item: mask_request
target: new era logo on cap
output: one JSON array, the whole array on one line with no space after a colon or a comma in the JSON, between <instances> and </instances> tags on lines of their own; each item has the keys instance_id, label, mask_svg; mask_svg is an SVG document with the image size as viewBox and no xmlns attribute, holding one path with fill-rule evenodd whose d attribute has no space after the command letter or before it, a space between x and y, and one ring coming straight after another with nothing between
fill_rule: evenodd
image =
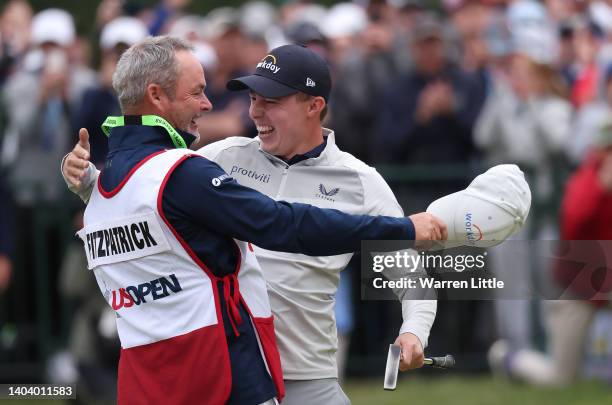
<instances>
[{"instance_id":1,"label":"new era logo on cap","mask_svg":"<svg viewBox=\"0 0 612 405\"><path fill-rule=\"evenodd\" d=\"M329 69L324 59L316 53L306 47L298 45L286 45L274 49L257 64L254 74L230 80L227 84L228 90L244 90L249 89L262 96L272 98L278 98L301 92L314 96L320 96L328 100L331 87L331 79Z\"/></svg>"}]
</instances>

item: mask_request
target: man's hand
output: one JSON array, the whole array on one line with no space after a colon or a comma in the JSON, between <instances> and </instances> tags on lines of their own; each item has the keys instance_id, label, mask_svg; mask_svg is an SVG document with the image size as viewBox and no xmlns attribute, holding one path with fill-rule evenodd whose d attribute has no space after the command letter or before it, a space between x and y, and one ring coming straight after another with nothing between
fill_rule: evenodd
<instances>
[{"instance_id":1,"label":"man's hand","mask_svg":"<svg viewBox=\"0 0 612 405\"><path fill-rule=\"evenodd\" d=\"M446 224L439 218L427 212L415 214L408 217L412 220L415 230L415 241L431 241L446 240L448 236Z\"/></svg>"},{"instance_id":2,"label":"man's hand","mask_svg":"<svg viewBox=\"0 0 612 405\"><path fill-rule=\"evenodd\" d=\"M86 173L89 164L90 152L89 135L87 129L81 128L79 132L79 141L65 159L62 169L63 174L71 185L76 188L81 187L81 182Z\"/></svg>"},{"instance_id":3,"label":"man's hand","mask_svg":"<svg viewBox=\"0 0 612 405\"><path fill-rule=\"evenodd\" d=\"M424 362L424 353L422 345L418 337L411 333L407 332L399 335L394 344L401 346L401 352L399 369L402 371L419 368L423 366Z\"/></svg>"}]
</instances>

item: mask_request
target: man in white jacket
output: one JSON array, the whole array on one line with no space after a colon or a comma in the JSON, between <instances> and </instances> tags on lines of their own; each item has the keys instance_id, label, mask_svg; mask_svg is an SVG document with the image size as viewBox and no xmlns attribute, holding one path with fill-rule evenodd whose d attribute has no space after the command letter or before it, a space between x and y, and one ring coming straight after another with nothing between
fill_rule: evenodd
<instances>
[{"instance_id":1,"label":"man in white jacket","mask_svg":"<svg viewBox=\"0 0 612 405\"><path fill-rule=\"evenodd\" d=\"M331 85L329 70L324 60L309 49L295 45L286 45L273 50L258 63L255 74L231 80L228 84L229 90L249 90L251 99L250 116L256 124L259 136L255 138L232 137L206 146L197 152L218 164L241 184L251 187L277 200L306 203L324 208L333 208L353 214L403 216L402 210L389 187L375 169L335 146L333 131L322 127ZM252 246L266 277L272 310L276 319L276 332L286 387L285 405L312 403L339 404L351 403L339 386L336 359L337 341L334 307L340 273L350 261L352 254L322 257L271 251ZM423 366L423 353L436 312L436 301L402 301L403 323L396 341L402 348L401 371ZM81 130L81 140L63 164L62 171L71 188L86 201L97 176L94 166L86 162L89 153L86 132ZM417 215L413 220L418 233L420 219Z\"/></svg>"}]
</instances>

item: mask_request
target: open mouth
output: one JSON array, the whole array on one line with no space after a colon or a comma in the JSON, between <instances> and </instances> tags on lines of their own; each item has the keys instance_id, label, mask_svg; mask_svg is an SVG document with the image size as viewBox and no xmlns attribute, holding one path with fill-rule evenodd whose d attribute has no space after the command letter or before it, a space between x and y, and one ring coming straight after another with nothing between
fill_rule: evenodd
<instances>
[{"instance_id":1,"label":"open mouth","mask_svg":"<svg viewBox=\"0 0 612 405\"><path fill-rule=\"evenodd\" d=\"M264 135L262 136L268 135L274 131L274 127L270 126L259 126L259 125L256 127L259 134L260 136Z\"/></svg>"},{"instance_id":2,"label":"open mouth","mask_svg":"<svg viewBox=\"0 0 612 405\"><path fill-rule=\"evenodd\" d=\"M193 118L190 122L190 127L195 128L199 127L198 126L197 122L196 121L199 117L197 116Z\"/></svg>"}]
</instances>

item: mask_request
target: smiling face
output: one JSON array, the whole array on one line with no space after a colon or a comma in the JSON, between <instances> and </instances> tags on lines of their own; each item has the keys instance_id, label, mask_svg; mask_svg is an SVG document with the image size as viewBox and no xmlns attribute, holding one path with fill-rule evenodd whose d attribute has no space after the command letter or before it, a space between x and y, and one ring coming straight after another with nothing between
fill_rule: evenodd
<instances>
[{"instance_id":1,"label":"smiling face","mask_svg":"<svg viewBox=\"0 0 612 405\"><path fill-rule=\"evenodd\" d=\"M212 109L212 105L204 93L206 83L203 69L201 65L191 52L185 51L178 51L176 55L179 73L175 88L174 97L168 97L165 101L164 109L170 123L176 128L189 133L197 137L199 136L196 119L200 117L203 113Z\"/></svg>"},{"instance_id":2,"label":"smiling face","mask_svg":"<svg viewBox=\"0 0 612 405\"><path fill-rule=\"evenodd\" d=\"M296 155L305 153L321 143L320 130L318 138L312 135L312 115L310 111L312 100L308 96L304 97L300 94L296 94L279 98L266 98L251 91L250 96L251 101L249 113L257 128L259 135L261 147L264 151L287 160Z\"/></svg>"}]
</instances>

